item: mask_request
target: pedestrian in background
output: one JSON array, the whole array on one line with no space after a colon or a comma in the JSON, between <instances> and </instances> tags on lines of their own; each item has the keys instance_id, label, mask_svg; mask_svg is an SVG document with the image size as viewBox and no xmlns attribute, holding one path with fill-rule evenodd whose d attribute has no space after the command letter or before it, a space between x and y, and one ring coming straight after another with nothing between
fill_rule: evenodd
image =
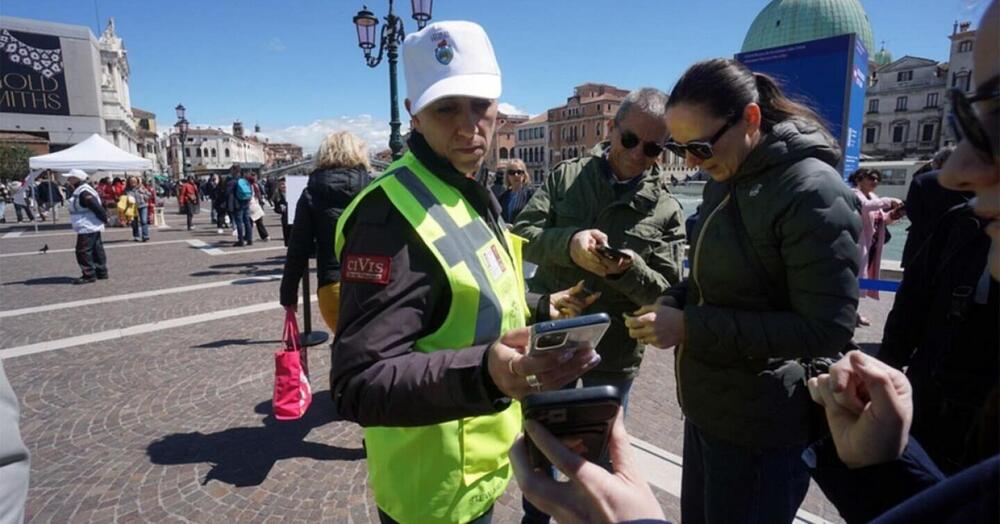
<instances>
[{"instance_id":1,"label":"pedestrian in background","mask_svg":"<svg viewBox=\"0 0 1000 524\"><path fill-rule=\"evenodd\" d=\"M27 222L34 222L34 217L31 208L31 200L30 189L25 179L25 182L17 181L12 182L11 193L17 219L17 223L22 223L23 212L27 217Z\"/></svg>"},{"instance_id":2,"label":"pedestrian in background","mask_svg":"<svg viewBox=\"0 0 1000 524\"><path fill-rule=\"evenodd\" d=\"M187 230L193 230L193 217L198 201L197 189L193 177L188 176L181 185L178 194L178 202L182 211L186 216Z\"/></svg>"},{"instance_id":3,"label":"pedestrian in background","mask_svg":"<svg viewBox=\"0 0 1000 524\"><path fill-rule=\"evenodd\" d=\"M247 178L253 191L253 195L249 204L250 219L256 226L260 239L265 242L269 242L269 234L265 226L264 221L265 212L262 203L267 200L261 189L261 184L258 183L255 176L251 174Z\"/></svg>"},{"instance_id":4,"label":"pedestrian in background","mask_svg":"<svg viewBox=\"0 0 1000 524\"><path fill-rule=\"evenodd\" d=\"M12 202L10 190L8 188L7 184L0 180L0 223L6 223L5 212L7 205Z\"/></svg>"},{"instance_id":5,"label":"pedestrian in background","mask_svg":"<svg viewBox=\"0 0 1000 524\"><path fill-rule=\"evenodd\" d=\"M242 172L238 164L234 164L232 169L233 179L227 186L227 207L235 224L237 235L236 247L240 247L253 244L252 235L252 222L249 211L249 204L254 195L251 185Z\"/></svg>"},{"instance_id":6,"label":"pedestrian in background","mask_svg":"<svg viewBox=\"0 0 1000 524\"><path fill-rule=\"evenodd\" d=\"M288 222L288 205L286 195L286 181L284 176L281 176L279 180L274 193L271 198L275 211L280 214L283 240L283 244L287 247L289 244L291 229Z\"/></svg>"},{"instance_id":7,"label":"pedestrian in background","mask_svg":"<svg viewBox=\"0 0 1000 524\"><path fill-rule=\"evenodd\" d=\"M355 135L345 131L327 135L316 154L314 168L310 174L305 189L297 202L281 285L281 304L294 309L297 303L299 282L307 270L309 257L315 254L317 261L317 293L320 311L331 333L336 333L338 324L340 295L340 264L335 256L333 243L338 219L353 199L369 183L371 167L366 143ZM280 199L285 200L283 179Z\"/></svg>"},{"instance_id":8,"label":"pedestrian in background","mask_svg":"<svg viewBox=\"0 0 1000 524\"><path fill-rule=\"evenodd\" d=\"M98 279L108 279L107 261L101 235L107 219L107 215L96 190L87 183L88 174L78 169L68 171L65 177L74 190L69 200L69 209L72 227L77 236L76 249L76 257L83 275L72 283L83 284L91 283Z\"/></svg>"},{"instance_id":9,"label":"pedestrian in background","mask_svg":"<svg viewBox=\"0 0 1000 524\"><path fill-rule=\"evenodd\" d=\"M792 522L809 486L809 474L800 454L816 436L811 422L812 402L805 384L806 366L815 357L835 357L845 348L854 333L858 295L858 240L861 228L857 198L844 183L836 168L841 157L839 147L814 111L789 99L773 79L732 59L714 59L695 64L686 71L671 92L667 109L668 149L685 159L688 168L702 168L711 178L705 186L700 218L695 228L691 277L669 291L648 314L627 322L634 335L648 338L654 347L675 347L678 401L685 416L681 505L682 522Z\"/></svg>"},{"instance_id":10,"label":"pedestrian in background","mask_svg":"<svg viewBox=\"0 0 1000 524\"><path fill-rule=\"evenodd\" d=\"M888 237L887 226L902 216L902 201L895 198L880 198L873 192L880 182L880 172L874 169L862 168L849 175L849 181L861 204L862 231L859 239L860 267L859 278L868 279L879 279L883 247ZM866 288L862 294L870 298L879 299L879 291ZM857 317L857 325L870 326L870 321L859 313Z\"/></svg>"},{"instance_id":11,"label":"pedestrian in background","mask_svg":"<svg viewBox=\"0 0 1000 524\"><path fill-rule=\"evenodd\" d=\"M149 220L148 210L150 195L149 191L143 186L137 176L129 176L125 195L134 200L137 211L131 222L133 241L141 241L145 242L149 240Z\"/></svg>"},{"instance_id":12,"label":"pedestrian in background","mask_svg":"<svg viewBox=\"0 0 1000 524\"><path fill-rule=\"evenodd\" d=\"M230 174L225 180L219 180L211 195L211 200L212 206L215 212L215 221L217 229L217 234L224 234L227 226L233 224L227 208L227 188L233 179Z\"/></svg>"},{"instance_id":13,"label":"pedestrian in background","mask_svg":"<svg viewBox=\"0 0 1000 524\"><path fill-rule=\"evenodd\" d=\"M202 192L203 197L207 197L210 201L210 220L213 224L217 224L217 213L216 192L220 183L218 174L212 174L207 182L203 185Z\"/></svg>"},{"instance_id":14,"label":"pedestrian in background","mask_svg":"<svg viewBox=\"0 0 1000 524\"><path fill-rule=\"evenodd\" d=\"M528 175L526 166L522 159L515 159L509 161L503 170L503 175L506 181L507 189L498 198L502 211L502 217L508 226L512 225L518 215L530 199L535 191L527 185Z\"/></svg>"}]
</instances>

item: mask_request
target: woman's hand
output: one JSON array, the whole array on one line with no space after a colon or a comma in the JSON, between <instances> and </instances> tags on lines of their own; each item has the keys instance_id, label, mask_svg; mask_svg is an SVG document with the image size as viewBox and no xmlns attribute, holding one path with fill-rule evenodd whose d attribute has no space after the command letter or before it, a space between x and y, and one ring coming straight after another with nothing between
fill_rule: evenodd
<instances>
[{"instance_id":1,"label":"woman's hand","mask_svg":"<svg viewBox=\"0 0 1000 524\"><path fill-rule=\"evenodd\" d=\"M647 305L634 312L632 316L626 316L625 324L629 331L629 336L644 344L648 344L663 349L671 348L684 341L684 314L682 310L667 304L677 304L671 299L658 301L656 305Z\"/></svg>"},{"instance_id":2,"label":"woman's hand","mask_svg":"<svg viewBox=\"0 0 1000 524\"><path fill-rule=\"evenodd\" d=\"M583 280L571 288L551 294L549 298L549 310L550 319L555 320L579 316L585 309L591 305L601 296L600 292L588 293Z\"/></svg>"},{"instance_id":3,"label":"woman's hand","mask_svg":"<svg viewBox=\"0 0 1000 524\"><path fill-rule=\"evenodd\" d=\"M505 333L488 350L487 363L489 375L499 390L509 397L519 400L526 395L542 391L559 389L575 380L598 364L602 358L589 346L547 351L528 351L531 333L530 328L525 327L513 329Z\"/></svg>"}]
</instances>

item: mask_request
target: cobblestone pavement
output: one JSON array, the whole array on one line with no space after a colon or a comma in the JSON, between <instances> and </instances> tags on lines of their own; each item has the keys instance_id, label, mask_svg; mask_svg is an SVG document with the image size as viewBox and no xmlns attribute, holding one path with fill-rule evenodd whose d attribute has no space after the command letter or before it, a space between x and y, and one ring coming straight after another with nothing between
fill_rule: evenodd
<instances>
[{"instance_id":1,"label":"cobblestone pavement","mask_svg":"<svg viewBox=\"0 0 1000 524\"><path fill-rule=\"evenodd\" d=\"M278 279L283 261L280 225L272 213L266 219L273 241L254 243L255 251L231 247L235 238L216 234L205 213L196 217L196 230L186 232L181 215L167 214L170 229L153 229L150 244L132 244L130 232L113 228L105 236L109 260L111 279L84 286L69 285L79 272L71 249L76 239L65 225L43 225L38 235L22 225L0 224L0 350L94 333L114 333L118 329L259 304L274 304L276 308L7 359L3 362L22 409L21 432L32 453L31 482L27 511L29 522L378 522L368 489L359 427L337 419L328 394L329 350L313 348L310 359L317 392L307 417L297 422L276 422L270 414L273 352L277 349L283 316L277 307ZM679 456L682 452L682 417L676 401L671 352L649 349L632 395L628 426L633 435ZM893 295L884 293L882 301L863 300L862 311L876 322L857 332L858 342L877 342ZM510 523L520 521L520 494L513 482L496 507L495 522ZM814 488L802 508L830 521L840 521L835 511ZM673 494L655 490L671 521L679 521L679 501ZM187 243L197 239L223 251L214 256ZM105 301L76 307L69 303L95 299ZM148 292L145 296L115 300L118 295ZM184 286L212 286L175 292L170 289ZM33 306L46 310L17 312ZM36 253L47 243L49 254Z\"/></svg>"}]
</instances>

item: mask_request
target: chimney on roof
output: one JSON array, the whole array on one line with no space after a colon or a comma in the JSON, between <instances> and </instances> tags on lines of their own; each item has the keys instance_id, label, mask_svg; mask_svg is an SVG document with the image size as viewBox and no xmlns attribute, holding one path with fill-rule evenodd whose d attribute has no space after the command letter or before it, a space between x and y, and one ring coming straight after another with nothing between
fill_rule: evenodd
<instances>
[{"instance_id":1,"label":"chimney on roof","mask_svg":"<svg viewBox=\"0 0 1000 524\"><path fill-rule=\"evenodd\" d=\"M240 138L244 138L244 133L243 124L239 121L234 121L232 128L233 136Z\"/></svg>"},{"instance_id":2,"label":"chimney on roof","mask_svg":"<svg viewBox=\"0 0 1000 524\"><path fill-rule=\"evenodd\" d=\"M972 23L968 21L964 21L959 26L959 31L964 32L968 31Z\"/></svg>"},{"instance_id":3,"label":"chimney on roof","mask_svg":"<svg viewBox=\"0 0 1000 524\"><path fill-rule=\"evenodd\" d=\"M957 34L958 30L958 22L956 19L953 24L953 35Z\"/></svg>"},{"instance_id":4,"label":"chimney on roof","mask_svg":"<svg viewBox=\"0 0 1000 524\"><path fill-rule=\"evenodd\" d=\"M259 134L261 131L261 126L260 128L259 124L255 124L254 128L254 132Z\"/></svg>"}]
</instances>

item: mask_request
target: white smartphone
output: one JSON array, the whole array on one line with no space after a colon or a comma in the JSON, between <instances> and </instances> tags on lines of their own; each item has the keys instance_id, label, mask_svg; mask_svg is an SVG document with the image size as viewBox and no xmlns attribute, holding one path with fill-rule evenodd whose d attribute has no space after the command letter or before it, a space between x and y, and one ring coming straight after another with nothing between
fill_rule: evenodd
<instances>
[{"instance_id":1,"label":"white smartphone","mask_svg":"<svg viewBox=\"0 0 1000 524\"><path fill-rule=\"evenodd\" d=\"M531 344L528 351L548 351L566 348L571 349L577 349L588 345L595 349L610 325L610 317L605 313L598 313L566 319L537 323L531 326Z\"/></svg>"}]
</instances>

